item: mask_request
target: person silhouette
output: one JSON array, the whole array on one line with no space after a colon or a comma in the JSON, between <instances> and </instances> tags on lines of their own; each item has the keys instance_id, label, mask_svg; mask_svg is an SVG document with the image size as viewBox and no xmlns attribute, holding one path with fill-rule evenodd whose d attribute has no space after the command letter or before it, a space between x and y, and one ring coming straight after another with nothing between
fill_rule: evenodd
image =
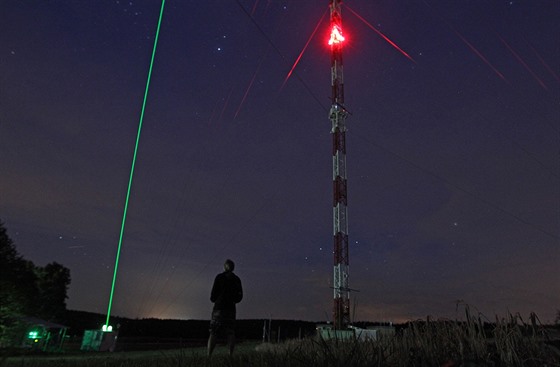
<instances>
[{"instance_id":1,"label":"person silhouette","mask_svg":"<svg viewBox=\"0 0 560 367\"><path fill-rule=\"evenodd\" d=\"M233 354L235 343L236 304L240 302L243 298L243 292L241 280L237 275L233 273L235 266L233 260L227 259L224 264L224 271L216 276L212 287L210 299L214 304L210 323L207 350L208 357L211 356L216 345L217 339L219 337L225 336L227 340L227 344L229 348L229 355Z\"/></svg>"}]
</instances>

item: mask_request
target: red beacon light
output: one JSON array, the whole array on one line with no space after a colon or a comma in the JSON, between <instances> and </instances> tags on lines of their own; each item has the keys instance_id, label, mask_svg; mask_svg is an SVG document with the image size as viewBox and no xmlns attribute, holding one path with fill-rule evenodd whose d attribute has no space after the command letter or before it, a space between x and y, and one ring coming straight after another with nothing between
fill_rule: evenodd
<instances>
[{"instance_id":1,"label":"red beacon light","mask_svg":"<svg viewBox=\"0 0 560 367\"><path fill-rule=\"evenodd\" d=\"M332 27L329 41L328 42L329 45L339 44L346 40L345 38L342 34L341 27L335 24Z\"/></svg>"}]
</instances>

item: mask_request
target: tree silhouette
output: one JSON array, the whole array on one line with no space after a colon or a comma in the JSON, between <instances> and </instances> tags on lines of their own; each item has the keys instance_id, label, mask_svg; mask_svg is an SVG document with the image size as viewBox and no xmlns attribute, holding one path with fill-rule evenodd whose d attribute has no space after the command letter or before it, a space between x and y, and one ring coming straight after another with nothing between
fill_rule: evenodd
<instances>
[{"instance_id":1,"label":"tree silhouette","mask_svg":"<svg viewBox=\"0 0 560 367\"><path fill-rule=\"evenodd\" d=\"M64 316L66 309L67 290L70 283L70 270L55 262L48 264L44 267L37 267L30 261L23 258L17 251L13 242L7 233L4 223L0 220L0 346L5 345L9 342L11 330L17 329L23 317L28 316L40 317L52 321L60 321Z\"/></svg>"},{"instance_id":2,"label":"tree silhouette","mask_svg":"<svg viewBox=\"0 0 560 367\"><path fill-rule=\"evenodd\" d=\"M38 294L38 310L37 314L43 318L51 320L59 320L64 317L66 309L67 290L70 283L70 273L69 269L55 262L47 264L45 267L37 267L35 271L37 276Z\"/></svg>"},{"instance_id":3,"label":"tree silhouette","mask_svg":"<svg viewBox=\"0 0 560 367\"><path fill-rule=\"evenodd\" d=\"M0 325L9 325L11 320L20 316L33 313L34 304L37 297L37 288L35 270L33 263L24 259L18 254L12 241L8 235L3 223L0 220Z\"/></svg>"}]
</instances>

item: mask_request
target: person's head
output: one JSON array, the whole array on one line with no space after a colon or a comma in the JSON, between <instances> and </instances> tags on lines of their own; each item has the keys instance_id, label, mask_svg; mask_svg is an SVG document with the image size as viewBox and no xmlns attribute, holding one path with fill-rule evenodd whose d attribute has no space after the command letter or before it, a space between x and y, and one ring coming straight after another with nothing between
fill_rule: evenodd
<instances>
[{"instance_id":1,"label":"person's head","mask_svg":"<svg viewBox=\"0 0 560 367\"><path fill-rule=\"evenodd\" d=\"M228 259L227 259L224 264L224 270L227 271L232 272L234 270L235 266L234 262L232 260Z\"/></svg>"}]
</instances>

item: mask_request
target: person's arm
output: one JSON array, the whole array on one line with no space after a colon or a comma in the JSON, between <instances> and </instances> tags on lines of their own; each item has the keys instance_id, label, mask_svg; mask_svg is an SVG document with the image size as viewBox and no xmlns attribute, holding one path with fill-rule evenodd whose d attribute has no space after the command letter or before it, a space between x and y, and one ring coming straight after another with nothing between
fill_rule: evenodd
<instances>
[{"instance_id":1,"label":"person's arm","mask_svg":"<svg viewBox=\"0 0 560 367\"><path fill-rule=\"evenodd\" d=\"M210 298L211 302L215 303L217 301L219 294L219 276L215 276L217 277L215 278L211 292L211 296Z\"/></svg>"},{"instance_id":2,"label":"person's arm","mask_svg":"<svg viewBox=\"0 0 560 367\"><path fill-rule=\"evenodd\" d=\"M237 291L235 303L239 303L243 298L243 293L242 284L239 278L237 278Z\"/></svg>"}]
</instances>

